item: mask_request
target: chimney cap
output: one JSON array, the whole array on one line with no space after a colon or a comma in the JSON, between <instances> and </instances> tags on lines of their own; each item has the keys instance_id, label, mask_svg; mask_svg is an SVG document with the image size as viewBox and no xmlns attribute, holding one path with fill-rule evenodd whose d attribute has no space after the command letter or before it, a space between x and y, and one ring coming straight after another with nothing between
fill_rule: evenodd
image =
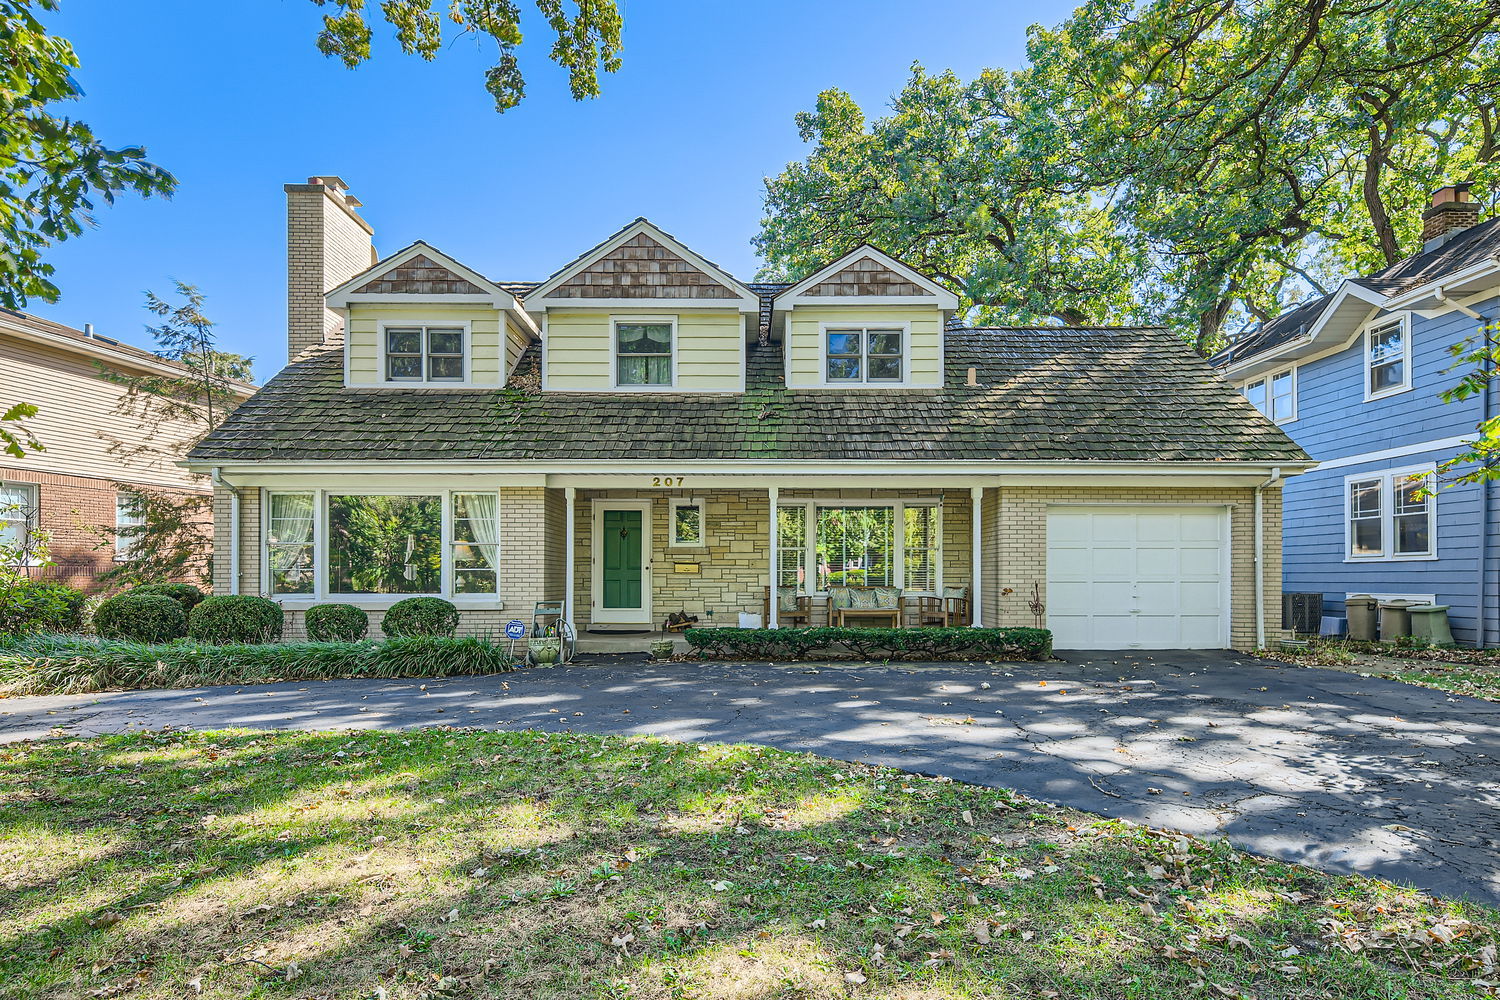
<instances>
[{"instance_id":1,"label":"chimney cap","mask_svg":"<svg viewBox=\"0 0 1500 1000\"><path fill-rule=\"evenodd\" d=\"M318 185L331 188L335 190L342 191L348 189L348 185L342 178L335 175L316 175L308 177L308 184L313 185Z\"/></svg>"},{"instance_id":2,"label":"chimney cap","mask_svg":"<svg viewBox=\"0 0 1500 1000\"><path fill-rule=\"evenodd\" d=\"M1466 203L1471 201L1470 190L1473 185L1469 182L1461 182L1439 188L1431 195L1431 206L1436 207L1443 204L1454 203Z\"/></svg>"}]
</instances>

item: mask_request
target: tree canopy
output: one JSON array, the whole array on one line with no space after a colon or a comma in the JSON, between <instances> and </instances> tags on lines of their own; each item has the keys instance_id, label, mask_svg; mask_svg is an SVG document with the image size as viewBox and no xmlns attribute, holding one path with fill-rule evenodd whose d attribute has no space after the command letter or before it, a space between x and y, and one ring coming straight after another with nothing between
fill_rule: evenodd
<instances>
[{"instance_id":1,"label":"tree canopy","mask_svg":"<svg viewBox=\"0 0 1500 1000\"><path fill-rule=\"evenodd\" d=\"M1167 323L1207 351L1220 344L1226 330L1267 318L1347 275L1379 269L1418 249L1421 210L1432 188L1468 180L1482 199L1500 196L1496 100L1500 93L1500 0L1089 0L1058 28L1030 30L1027 67L987 70L970 82L916 68L887 115L872 122L842 90L825 91L797 123L812 152L767 182L766 215L758 241L770 277L797 277L865 240L953 282L982 322Z\"/></svg>"}]
</instances>

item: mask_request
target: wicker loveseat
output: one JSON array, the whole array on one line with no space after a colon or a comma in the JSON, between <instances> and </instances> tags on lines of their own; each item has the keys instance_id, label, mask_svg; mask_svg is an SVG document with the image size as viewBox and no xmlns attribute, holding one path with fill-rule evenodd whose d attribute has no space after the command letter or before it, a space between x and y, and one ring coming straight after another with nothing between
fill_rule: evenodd
<instances>
[{"instance_id":1,"label":"wicker loveseat","mask_svg":"<svg viewBox=\"0 0 1500 1000\"><path fill-rule=\"evenodd\" d=\"M828 606L829 624L836 627L843 627L850 624L884 623L889 627L895 628L901 626L902 610L901 588L884 586L864 587L828 586Z\"/></svg>"}]
</instances>

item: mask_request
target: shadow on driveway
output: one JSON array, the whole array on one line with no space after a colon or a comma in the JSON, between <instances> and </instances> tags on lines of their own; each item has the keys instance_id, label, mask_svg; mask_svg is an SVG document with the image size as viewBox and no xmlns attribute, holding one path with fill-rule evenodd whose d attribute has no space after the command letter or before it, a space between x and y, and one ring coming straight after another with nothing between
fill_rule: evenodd
<instances>
[{"instance_id":1,"label":"shadow on driveway","mask_svg":"<svg viewBox=\"0 0 1500 1000\"><path fill-rule=\"evenodd\" d=\"M1500 704L1335 671L1281 666L1231 652L1060 653L1062 662L940 665L655 663L624 661L435 681L351 680L0 700L0 741L47 737L55 729L81 736L139 728L394 729L441 725L662 736L681 740L751 742L1013 788L1041 799L1204 836L1224 836L1245 849L1329 870L1381 876L1437 893L1500 902Z\"/></svg>"}]
</instances>

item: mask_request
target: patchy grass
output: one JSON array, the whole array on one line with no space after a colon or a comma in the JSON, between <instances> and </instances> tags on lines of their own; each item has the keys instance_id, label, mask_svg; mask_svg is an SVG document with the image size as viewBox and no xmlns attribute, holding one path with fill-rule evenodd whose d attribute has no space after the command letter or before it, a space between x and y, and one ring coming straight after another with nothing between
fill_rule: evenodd
<instances>
[{"instance_id":1,"label":"patchy grass","mask_svg":"<svg viewBox=\"0 0 1500 1000\"><path fill-rule=\"evenodd\" d=\"M1264 658L1304 666L1326 667L1443 690L1451 693L1500 702L1500 650L1413 648L1340 640L1313 640L1305 650L1263 650L1255 654Z\"/></svg>"},{"instance_id":2,"label":"patchy grass","mask_svg":"<svg viewBox=\"0 0 1500 1000\"><path fill-rule=\"evenodd\" d=\"M0 747L0 995L11 997L587 998L1036 997L1143 998L1447 998L1494 992L1497 913L1483 907L1431 899L1375 880L1323 875L1206 843L1053 808L1008 793L773 750L592 736L426 730L408 733L283 734L147 732L82 741L60 739Z\"/></svg>"}]
</instances>

